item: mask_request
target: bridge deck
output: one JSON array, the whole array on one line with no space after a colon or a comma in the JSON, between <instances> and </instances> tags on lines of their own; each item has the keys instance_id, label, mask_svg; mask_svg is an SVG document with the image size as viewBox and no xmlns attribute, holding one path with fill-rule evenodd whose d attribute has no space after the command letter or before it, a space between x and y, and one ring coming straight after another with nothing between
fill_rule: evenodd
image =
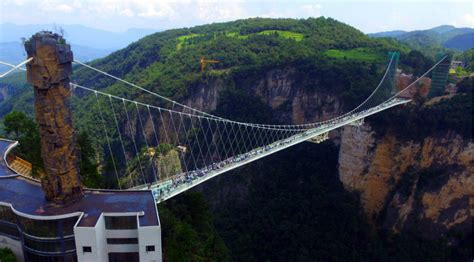
<instances>
[{"instance_id":1,"label":"bridge deck","mask_svg":"<svg viewBox=\"0 0 474 262\"><path fill-rule=\"evenodd\" d=\"M411 100L395 98L376 107L339 119L335 122L318 127L292 136L288 138L275 142L263 148L258 148L250 151L239 156L235 156L210 166L186 173L180 174L172 178L150 185L142 187L138 189L151 189L154 195L156 202L159 203L188 190L214 177L252 162L269 155L317 136L346 125L387 109L392 107L410 102Z\"/></svg>"}]
</instances>

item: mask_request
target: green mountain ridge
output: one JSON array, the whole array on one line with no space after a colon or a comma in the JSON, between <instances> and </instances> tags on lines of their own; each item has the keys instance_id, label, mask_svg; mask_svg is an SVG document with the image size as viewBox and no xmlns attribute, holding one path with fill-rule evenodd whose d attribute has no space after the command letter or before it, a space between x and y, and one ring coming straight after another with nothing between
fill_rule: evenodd
<instances>
[{"instance_id":1,"label":"green mountain ridge","mask_svg":"<svg viewBox=\"0 0 474 262\"><path fill-rule=\"evenodd\" d=\"M335 63L343 64L377 62L381 69L386 60L388 51L400 51L405 55L410 51L408 47L395 41L383 39L371 39L358 30L354 28L330 18L305 19L301 20L287 19L271 19L256 18L180 29L169 30L149 35L134 43L103 58L92 61L91 65L114 75L128 80L150 90L178 100L189 96L193 86L206 82L208 78L217 77L227 78L240 73L290 65L301 67L308 65L314 67L320 61L329 61L329 65ZM113 93L125 93L137 97L134 90L86 68L75 67L72 80L78 84L97 89L107 89ZM203 56L221 61L209 66L205 73L200 73L199 60ZM6 113L13 108L19 108L23 106L10 100L10 105L0 105L0 112ZM20 90L19 95L29 102L32 94L25 94ZM7 79L0 82L10 84Z\"/></svg>"},{"instance_id":2,"label":"green mountain ridge","mask_svg":"<svg viewBox=\"0 0 474 262\"><path fill-rule=\"evenodd\" d=\"M428 48L435 49L433 52L442 50L443 48L447 48L459 51L465 51L470 48L474 48L474 42L472 36L474 32L474 28L458 28L448 25L444 25L425 30L405 31L398 30L368 34L370 37L377 38L394 38L408 44L410 47L421 50Z\"/></svg>"},{"instance_id":3,"label":"green mountain ridge","mask_svg":"<svg viewBox=\"0 0 474 262\"><path fill-rule=\"evenodd\" d=\"M187 193L159 206L163 229L163 248L167 261L282 261L294 258L295 261L345 261L349 260L402 261L422 259L444 260L451 251L443 241L428 242L418 237L397 236L381 237L367 223L360 209L357 196L346 192L335 175L337 164L337 148L328 142L320 146L306 143L233 172L241 175L230 175L210 181L202 187L205 193L223 182L223 187L233 189L215 197L215 201L224 201L224 207L211 215L201 196ZM94 60L91 65L165 96L181 101L192 100L198 90L205 90L218 82L222 83L221 98L214 113L236 120L272 123L286 120L276 118L270 108L250 90L262 76L271 70L294 71L298 91L321 91L340 97L346 107L350 108L367 97L377 83L385 67L389 51L399 51L401 55L400 66L404 72L420 75L433 62L422 53L395 39L373 39L350 26L330 18L288 19L272 19L255 18L236 21L170 30L150 35L101 59ZM78 84L156 105L171 106L156 98L83 67L75 66L72 80ZM91 130L93 144L103 149L105 144L94 114L97 110L95 97L78 89L73 101L75 123L80 131ZM10 95L0 105L0 116L14 109L32 113L32 89L24 83L18 84L25 76L22 72L0 82L0 88L10 89ZM236 204L227 194L238 195L240 190L233 188L232 180L245 180L248 175L250 201ZM201 72L199 61L202 56L220 61ZM125 125L125 117L119 115L120 126ZM284 104L278 110L291 110ZM113 148L117 148L118 142L112 141ZM102 164L108 160L103 155Z\"/></svg>"}]
</instances>

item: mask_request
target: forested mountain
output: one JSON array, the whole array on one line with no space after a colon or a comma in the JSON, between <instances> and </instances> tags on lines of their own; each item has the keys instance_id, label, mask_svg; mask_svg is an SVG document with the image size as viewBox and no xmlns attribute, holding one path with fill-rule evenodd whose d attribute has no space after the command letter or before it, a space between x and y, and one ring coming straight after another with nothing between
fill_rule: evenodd
<instances>
[{"instance_id":1,"label":"forested mountain","mask_svg":"<svg viewBox=\"0 0 474 262\"><path fill-rule=\"evenodd\" d=\"M444 47L463 51L466 50L473 48L474 44L474 32L472 33L468 33L460 35L457 35L451 38L444 42Z\"/></svg>"},{"instance_id":2,"label":"forested mountain","mask_svg":"<svg viewBox=\"0 0 474 262\"><path fill-rule=\"evenodd\" d=\"M341 80L336 77L337 70L370 70L374 72L381 72L388 56L388 51L401 51L403 56L408 54L409 48L395 41L384 39L371 39L358 30L330 18L323 18L302 20L284 19L263 19L257 18L188 28L169 30L148 36L104 58L94 61L90 64L120 77L128 79L146 88L172 98L184 99L192 94L193 87L217 77L227 79L251 72L256 73L267 68L291 65L304 70L316 70L323 74L335 75L334 79L327 77L320 80L327 82L316 85L306 80L307 76L301 78L301 88L316 88L330 85L336 91L346 90L349 79ZM122 86L87 69L75 67L73 79L77 83L99 89L119 90L124 91ZM217 64L209 65L205 73L200 72L199 59L203 56L221 61ZM353 82L363 89L367 88L364 92L369 91L361 71L359 83ZM11 83L9 79L1 81ZM135 92L127 88L126 92Z\"/></svg>"},{"instance_id":3,"label":"forested mountain","mask_svg":"<svg viewBox=\"0 0 474 262\"><path fill-rule=\"evenodd\" d=\"M387 180L395 189L388 195L392 197L401 190L408 199L410 185L416 189L415 207L406 228L395 234L390 227L385 227L396 212L391 202L382 200L383 211L375 218L363 212L367 200L347 188L339 179L339 142L349 143L341 133L334 133L335 143L329 141L321 145L306 143L277 154L207 182L195 192L179 196L159 206L163 232L164 255L170 261L349 261L408 261L429 260L433 261L464 260L470 256L469 250L472 234L462 234L454 229L450 234L428 239L416 229L416 225L430 226L431 222L415 216L424 212L422 197L428 191L438 190L450 175L445 172L434 173L435 182L393 178ZM113 75L123 78L155 92L220 116L242 121L290 124L316 121L346 112L365 99L377 84L384 71L389 51L401 52L399 68L414 78L420 75L434 63L433 59L395 39L371 38L353 27L329 18L322 17L297 20L255 18L165 31L153 34L90 64ZM416 105L395 109L367 121L373 128L373 141L397 133L395 137L415 143L427 136L442 136L449 132L459 133L461 141L469 141L469 117L472 85L467 77L453 101L446 97L441 103L427 107L422 100ZM75 123L80 133L87 132L103 158L98 164L104 173L109 173L104 139L95 123L96 100L85 92L76 91L73 101ZM171 106L146 93L136 90L82 67L74 67L73 82L155 105ZM0 106L0 113L5 114L14 109L32 113L32 87L18 87L19 74L0 82L7 92L15 90ZM109 185L104 179L83 174L91 187ZM201 70L199 61L201 57L220 61ZM123 115L118 117L120 127L131 125ZM464 210L465 195L460 205L445 208ZM119 149L119 141L112 141L112 148ZM140 136L131 132L124 134L128 138ZM418 174L418 166L406 174ZM378 154L374 151L367 154L367 158ZM441 217L451 217L447 211ZM404 118L411 123L405 126Z\"/></svg>"},{"instance_id":4,"label":"forested mountain","mask_svg":"<svg viewBox=\"0 0 474 262\"><path fill-rule=\"evenodd\" d=\"M453 26L445 25L425 30L418 30L409 32L400 30L384 32L369 34L370 37L379 38L387 37L394 38L408 44L412 48L421 50L426 48L439 51L442 48L447 48L459 51L464 51L470 48L474 48L474 40L473 36L474 30L473 28L457 28Z\"/></svg>"}]
</instances>

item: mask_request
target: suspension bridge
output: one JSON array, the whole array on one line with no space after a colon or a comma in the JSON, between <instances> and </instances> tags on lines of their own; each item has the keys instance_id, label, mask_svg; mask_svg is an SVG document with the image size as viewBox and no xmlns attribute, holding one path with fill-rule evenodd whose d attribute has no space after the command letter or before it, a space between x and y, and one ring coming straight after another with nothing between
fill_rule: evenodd
<instances>
[{"instance_id":1,"label":"suspension bridge","mask_svg":"<svg viewBox=\"0 0 474 262\"><path fill-rule=\"evenodd\" d=\"M74 96L74 106L87 107L87 112L83 113L90 123L88 132L94 137L99 149L98 158L103 168L109 162L110 169L102 168L102 172L115 178L116 182L113 189L122 190L151 190L157 203L164 201L190 189L214 177L305 141L321 142L328 138L328 132L347 125L357 125L365 118L391 108L408 103L422 78L430 76L440 82L447 80L439 76L448 75L450 60L447 56L443 57L421 76L405 88L398 91L394 83L399 54L390 52L388 64L380 81L369 96L353 109L334 118L312 123L285 125L241 122L223 118L170 99L150 90L88 64L74 60L76 65L104 77L110 78L155 99L156 103L147 103L115 93L84 86L77 83L71 83L70 87ZM17 65L4 62L0 63L12 67L0 77L4 77L16 70L26 70L23 66L28 64L32 58ZM439 83L433 81L432 88Z\"/></svg>"}]
</instances>

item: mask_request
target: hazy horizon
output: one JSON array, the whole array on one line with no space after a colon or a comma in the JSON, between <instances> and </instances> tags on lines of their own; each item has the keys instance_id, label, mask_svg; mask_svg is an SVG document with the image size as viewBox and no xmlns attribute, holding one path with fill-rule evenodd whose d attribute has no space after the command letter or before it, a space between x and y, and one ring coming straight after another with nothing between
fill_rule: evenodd
<instances>
[{"instance_id":1,"label":"hazy horizon","mask_svg":"<svg viewBox=\"0 0 474 262\"><path fill-rule=\"evenodd\" d=\"M157 31L162 31L183 28L187 28L185 27L161 28L132 27L128 28L123 31L116 31L110 30L94 27L88 25L76 24L59 24L55 23L37 24L27 24L5 23L0 23L0 26L5 25L9 25L9 24L17 26L57 26L59 30L59 28L64 26L69 27L83 27L98 30L116 33L125 33L131 31L137 30L138 31L142 30L149 31L147 30L153 31L153 30ZM361 31L366 34L378 33L394 31L404 31L408 32L413 31L419 31L428 30L436 27L443 26L453 26L457 28L470 28L474 29L474 27L464 26L456 26L452 24L441 24L425 28L417 28L410 30L397 29L393 29L381 31L369 32L365 32ZM186 27L189 28L208 24L210 23L204 23L202 24L197 24L192 26ZM218 22L214 23L222 23L235 21L240 19L233 20ZM256 18L261 18L259 17L250 17L246 18L241 19ZM345 23L347 24L352 26L351 24ZM359 28L355 27L355 28L360 30ZM297 18L291 18L294 19L299 19ZM335 19L336 18L330 17L331 18ZM313 17L316 18L318 17Z\"/></svg>"},{"instance_id":2,"label":"hazy horizon","mask_svg":"<svg viewBox=\"0 0 474 262\"><path fill-rule=\"evenodd\" d=\"M410 31L427 29L442 25L452 25L458 27L474 27L474 4L468 1L389 1L335 1L329 2L296 0L291 2L262 0L258 1L234 1L230 2L199 0L192 1L152 0L147 1L133 0L116 1L112 0L95 1L91 0L80 1L74 0L7 0L0 2L0 24L11 23L19 25L32 25L55 24L59 26L69 26L80 25L92 28L114 32L124 32L130 29L142 29L163 30L186 27L218 22L224 22L254 17L281 18L287 18L330 17L350 25L366 33L371 33L396 30Z\"/></svg>"}]
</instances>

